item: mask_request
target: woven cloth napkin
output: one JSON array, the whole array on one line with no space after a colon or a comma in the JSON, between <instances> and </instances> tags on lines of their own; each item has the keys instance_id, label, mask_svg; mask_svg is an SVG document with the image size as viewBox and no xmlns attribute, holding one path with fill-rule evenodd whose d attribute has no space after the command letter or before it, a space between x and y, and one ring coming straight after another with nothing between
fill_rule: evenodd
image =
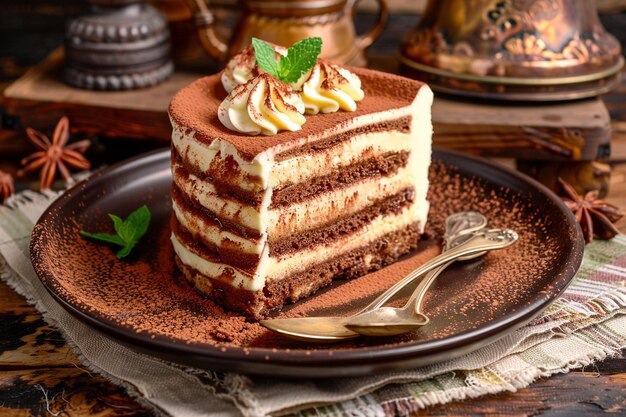
<instances>
[{"instance_id":1,"label":"woven cloth napkin","mask_svg":"<svg viewBox=\"0 0 626 417\"><path fill-rule=\"evenodd\" d=\"M184 367L135 352L111 340L74 318L52 299L36 276L29 260L29 241L34 222L58 194L25 192L12 197L7 207L0 207L0 275L4 281L34 304L48 322L59 329L87 367L103 375L115 384L123 386L140 403L160 415L181 417L210 416L236 416L257 417L288 414L304 416L353 416L382 417L408 414L426 406L522 388L539 378L565 372L620 353L626 345L626 237L622 235L608 241L595 241L586 247L583 264L574 281L563 295L533 322L490 345L463 357L431 366L379 375L347 379L286 381L228 373L220 373Z\"/></svg>"}]
</instances>

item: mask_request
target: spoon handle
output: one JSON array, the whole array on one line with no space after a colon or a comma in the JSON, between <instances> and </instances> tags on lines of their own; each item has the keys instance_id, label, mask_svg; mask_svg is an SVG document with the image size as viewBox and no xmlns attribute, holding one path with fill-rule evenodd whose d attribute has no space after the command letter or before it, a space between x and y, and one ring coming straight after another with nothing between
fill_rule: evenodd
<instances>
[{"instance_id":1,"label":"spoon handle","mask_svg":"<svg viewBox=\"0 0 626 417\"><path fill-rule=\"evenodd\" d=\"M517 234L513 231L509 229L493 229L472 237L465 242L437 256L410 273L391 287L363 309L358 314L370 311L380 307L407 285L423 274L438 267L452 262L464 256L488 250L503 248L513 243L517 238Z\"/></svg>"},{"instance_id":2,"label":"spoon handle","mask_svg":"<svg viewBox=\"0 0 626 417\"><path fill-rule=\"evenodd\" d=\"M437 277L450 265L455 261L450 261L430 271L419 283L405 305L405 308L411 308L417 317L421 317L424 324L428 323L429 317L423 314L421 310L424 297L430 287Z\"/></svg>"},{"instance_id":3,"label":"spoon handle","mask_svg":"<svg viewBox=\"0 0 626 417\"><path fill-rule=\"evenodd\" d=\"M419 314L424 296L430 286L438 276L442 272L450 265L455 261L450 261L447 263L442 265L437 268L430 271L418 285L409 299L406 304L415 303L415 312Z\"/></svg>"}]
</instances>

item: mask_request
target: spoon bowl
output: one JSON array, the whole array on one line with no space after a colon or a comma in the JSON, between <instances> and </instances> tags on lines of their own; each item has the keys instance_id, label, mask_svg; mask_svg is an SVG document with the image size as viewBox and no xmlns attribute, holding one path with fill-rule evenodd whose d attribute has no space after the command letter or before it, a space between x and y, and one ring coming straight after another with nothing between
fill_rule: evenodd
<instances>
[{"instance_id":1,"label":"spoon bowl","mask_svg":"<svg viewBox=\"0 0 626 417\"><path fill-rule=\"evenodd\" d=\"M354 332L362 335L379 337L392 336L411 332L425 325L430 321L429 317L421 313L412 312L408 314L406 308L380 307L378 309L353 317L343 325Z\"/></svg>"},{"instance_id":2,"label":"spoon bowl","mask_svg":"<svg viewBox=\"0 0 626 417\"><path fill-rule=\"evenodd\" d=\"M344 325L351 317L304 317L302 318L290 318L262 320L261 324L268 329L294 339L304 341L312 341L320 343L327 343L350 339L358 337L359 333L347 329Z\"/></svg>"}]
</instances>

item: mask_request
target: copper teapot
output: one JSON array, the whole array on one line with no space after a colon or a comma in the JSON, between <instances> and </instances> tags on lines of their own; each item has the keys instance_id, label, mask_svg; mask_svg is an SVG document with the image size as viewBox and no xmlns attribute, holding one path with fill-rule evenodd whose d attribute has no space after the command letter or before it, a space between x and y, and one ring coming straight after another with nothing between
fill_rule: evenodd
<instances>
[{"instance_id":1,"label":"copper teapot","mask_svg":"<svg viewBox=\"0 0 626 417\"><path fill-rule=\"evenodd\" d=\"M604 30L599 20L595 1L589 0L430 0L418 26L407 35L401 49L401 60L416 77L428 82L439 91L472 96L516 100L558 100L575 99L604 93L617 83L624 63L619 42Z\"/></svg>"},{"instance_id":2,"label":"copper teapot","mask_svg":"<svg viewBox=\"0 0 626 417\"><path fill-rule=\"evenodd\" d=\"M321 57L338 63L362 66L366 64L364 51L382 32L388 18L388 8L386 0L376 0L379 6L376 24L368 32L357 36L352 19L353 10L358 0L241 0L242 13L232 33L228 42L221 38L216 31L216 22L208 0L186 0L188 6L192 9L203 47L212 57L220 61L224 61L250 43L252 36L280 45L288 46L306 37L321 36L324 42Z\"/></svg>"}]
</instances>

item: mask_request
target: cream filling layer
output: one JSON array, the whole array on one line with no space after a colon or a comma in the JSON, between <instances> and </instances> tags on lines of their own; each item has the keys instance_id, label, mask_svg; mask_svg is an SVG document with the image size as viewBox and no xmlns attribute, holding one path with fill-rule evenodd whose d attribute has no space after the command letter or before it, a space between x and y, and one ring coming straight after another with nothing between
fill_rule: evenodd
<instances>
[{"instance_id":1,"label":"cream filling layer","mask_svg":"<svg viewBox=\"0 0 626 417\"><path fill-rule=\"evenodd\" d=\"M202 237L204 241L217 247L232 247L233 243L237 245L239 250L243 253L248 254L254 254L258 255L261 253L265 239L247 239L236 234L224 230L217 225L211 224L201 217L195 215L188 211L184 210L173 200L173 210L178 221L183 227L193 233Z\"/></svg>"},{"instance_id":2,"label":"cream filling layer","mask_svg":"<svg viewBox=\"0 0 626 417\"><path fill-rule=\"evenodd\" d=\"M268 281L277 281L303 271L341 255L367 245L389 233L403 229L418 221L425 223L428 207L422 203L418 202L396 215L388 216L379 216L369 224L352 234L344 236L327 244L322 244L279 258L269 257L267 246L263 250L258 268L252 276L230 265L209 261L203 258L188 248L178 240L173 233L171 237L174 249L176 253L184 264L211 278L220 279L221 275L228 274L230 283L233 287L245 289L249 291L258 291L263 289Z\"/></svg>"},{"instance_id":3,"label":"cream filling layer","mask_svg":"<svg viewBox=\"0 0 626 417\"><path fill-rule=\"evenodd\" d=\"M431 90L423 87L419 91L417 96L413 104L412 124L411 129L413 142L407 165L411 167L413 179L415 181L416 201L428 205L427 198L429 183L428 177L432 151L432 134L431 107L433 99L433 94Z\"/></svg>"},{"instance_id":4,"label":"cream filling layer","mask_svg":"<svg viewBox=\"0 0 626 417\"><path fill-rule=\"evenodd\" d=\"M250 182L247 178L243 177L238 181L239 187L245 190L259 192L263 190L269 189L266 185L268 182L269 174L274 163L273 154L266 152L259 154L253 161L248 161L243 158L232 144L217 137L209 144L199 141L195 139L195 131L179 125L170 117L173 128L172 135L172 145L183 159L200 170L205 173L209 172L212 164L225 160L229 157L233 159L243 173L254 176L259 177L259 183Z\"/></svg>"},{"instance_id":5,"label":"cream filling layer","mask_svg":"<svg viewBox=\"0 0 626 417\"><path fill-rule=\"evenodd\" d=\"M210 183L190 174L187 181L176 174L180 166L175 164L173 168L175 182L184 195L211 211L218 217L264 233L273 241L278 240L285 236L291 235L322 226L333 219L355 213L369 206L376 200L380 200L395 194L408 187L427 187L427 183L416 181L413 174L416 169L408 164L391 177L373 177L349 186L318 195L300 202L264 212L251 206L242 205L235 199L230 199L218 193L215 187Z\"/></svg>"},{"instance_id":6,"label":"cream filling layer","mask_svg":"<svg viewBox=\"0 0 626 417\"><path fill-rule=\"evenodd\" d=\"M373 157L390 153L395 153L406 150L410 151L413 146L413 135L396 131L376 132L358 135L331 147L324 151L311 154L306 154L276 162L269 177L271 187L279 188L308 181L315 177L328 175L340 169Z\"/></svg>"},{"instance_id":7,"label":"cream filling layer","mask_svg":"<svg viewBox=\"0 0 626 417\"><path fill-rule=\"evenodd\" d=\"M270 188L278 188L307 181L315 177L328 175L339 168L343 168L362 160L384 154L409 150L414 146L415 136L413 132L409 134L395 131L389 132L377 132L358 135L329 148L325 151L312 154L306 154L273 163L268 179ZM172 141L174 147L179 154L186 161L201 172L208 173L212 163L226 158L212 146L207 145L192 138L193 134L186 135L175 129ZM261 186L250 182L247 178L240 174L236 182L243 189L249 191L260 191ZM245 174L248 170L239 165Z\"/></svg>"}]
</instances>

